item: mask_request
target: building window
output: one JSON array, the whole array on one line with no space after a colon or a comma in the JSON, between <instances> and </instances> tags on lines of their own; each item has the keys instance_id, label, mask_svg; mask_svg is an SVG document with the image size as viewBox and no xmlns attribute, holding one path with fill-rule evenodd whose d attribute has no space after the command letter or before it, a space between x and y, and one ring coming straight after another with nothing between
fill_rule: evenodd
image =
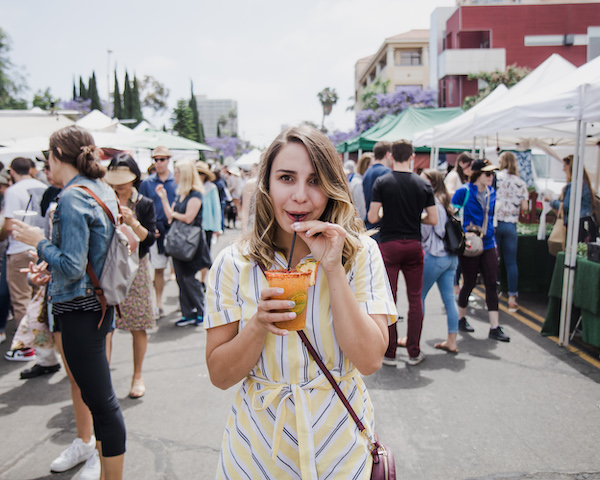
<instances>
[{"instance_id":1,"label":"building window","mask_svg":"<svg viewBox=\"0 0 600 480\"><path fill-rule=\"evenodd\" d=\"M418 66L422 65L422 50L420 49L406 50L402 49L396 49L394 53L395 59L395 64L401 66Z\"/></svg>"},{"instance_id":2,"label":"building window","mask_svg":"<svg viewBox=\"0 0 600 480\"><path fill-rule=\"evenodd\" d=\"M448 85L448 105L453 105L454 103L453 96L454 98L454 81L450 81Z\"/></svg>"}]
</instances>

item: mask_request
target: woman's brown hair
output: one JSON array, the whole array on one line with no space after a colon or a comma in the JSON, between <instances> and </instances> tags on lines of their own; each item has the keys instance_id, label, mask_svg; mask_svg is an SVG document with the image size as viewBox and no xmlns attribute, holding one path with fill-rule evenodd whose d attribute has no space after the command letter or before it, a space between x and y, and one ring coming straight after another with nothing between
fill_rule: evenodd
<instances>
[{"instance_id":1,"label":"woman's brown hair","mask_svg":"<svg viewBox=\"0 0 600 480\"><path fill-rule=\"evenodd\" d=\"M95 179L104 177L106 172L106 168L100 164L100 151L96 146L93 138L90 132L76 125L71 125L54 132L50 137L49 142L50 149L55 157L61 162L69 164L75 167L79 173L89 178Z\"/></svg>"},{"instance_id":2,"label":"woman's brown hair","mask_svg":"<svg viewBox=\"0 0 600 480\"><path fill-rule=\"evenodd\" d=\"M434 169L425 169L422 173L428 180L432 186L434 192L434 196L438 199L443 206L446 211L448 215L453 215L454 211L451 205L451 200L444 182L444 177L442 173Z\"/></svg>"},{"instance_id":3,"label":"woman's brown hair","mask_svg":"<svg viewBox=\"0 0 600 480\"><path fill-rule=\"evenodd\" d=\"M276 250L280 250L275 241L278 226L275 220L274 209L269 193L270 187L269 183L271 170L274 159L287 144L296 143L305 146L317 177L318 183L323 192L329 198L324 213L320 216L321 221L335 223L343 227L347 231L341 261L348 272L352 261L362 245L358 237L365 231L363 222L357 217L341 162L334 146L320 131L308 126L290 127L277 137L263 154L257 179L257 188L255 196L255 221L250 231L241 241L243 248L249 258L264 265L268 268L273 264Z\"/></svg>"}]
</instances>

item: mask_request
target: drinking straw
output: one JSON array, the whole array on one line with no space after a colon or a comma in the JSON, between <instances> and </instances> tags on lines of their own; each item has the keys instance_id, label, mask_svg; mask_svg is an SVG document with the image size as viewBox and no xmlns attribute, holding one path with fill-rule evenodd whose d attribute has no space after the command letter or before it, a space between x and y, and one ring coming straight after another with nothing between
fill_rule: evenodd
<instances>
[{"instance_id":1,"label":"drinking straw","mask_svg":"<svg viewBox=\"0 0 600 480\"><path fill-rule=\"evenodd\" d=\"M32 201L32 195L30 195L29 198L29 200L27 205L25 209L25 212L27 212L30 205ZM22 219L22 221L25 221L25 216L26 218L25 214Z\"/></svg>"},{"instance_id":2,"label":"drinking straw","mask_svg":"<svg viewBox=\"0 0 600 480\"><path fill-rule=\"evenodd\" d=\"M294 231L292 243L290 251L290 254L287 269L289 271L291 270L291 266L292 260L296 237L297 232L295 231ZM295 215L296 217L296 221L299 221L300 216L299 215Z\"/></svg>"}]
</instances>

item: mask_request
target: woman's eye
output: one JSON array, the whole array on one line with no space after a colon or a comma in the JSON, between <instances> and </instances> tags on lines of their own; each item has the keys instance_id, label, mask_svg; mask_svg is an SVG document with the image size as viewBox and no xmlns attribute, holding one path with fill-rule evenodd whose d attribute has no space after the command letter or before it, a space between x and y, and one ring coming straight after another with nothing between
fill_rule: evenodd
<instances>
[{"instance_id":1,"label":"woman's eye","mask_svg":"<svg viewBox=\"0 0 600 480\"><path fill-rule=\"evenodd\" d=\"M280 178L282 181L287 182L291 181L292 179L293 178L289 175L282 175Z\"/></svg>"},{"instance_id":2,"label":"woman's eye","mask_svg":"<svg viewBox=\"0 0 600 480\"><path fill-rule=\"evenodd\" d=\"M310 179L309 182L310 185L318 185L319 183L317 178L312 178L314 179Z\"/></svg>"}]
</instances>

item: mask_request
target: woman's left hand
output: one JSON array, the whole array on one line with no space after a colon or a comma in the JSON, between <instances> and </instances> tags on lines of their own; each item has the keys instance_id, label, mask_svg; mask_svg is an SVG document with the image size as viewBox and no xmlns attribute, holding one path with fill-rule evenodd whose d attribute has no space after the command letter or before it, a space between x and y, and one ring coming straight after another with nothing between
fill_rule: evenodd
<instances>
[{"instance_id":1,"label":"woman's left hand","mask_svg":"<svg viewBox=\"0 0 600 480\"><path fill-rule=\"evenodd\" d=\"M346 232L340 225L336 224L313 220L314 221L300 222L294 223L292 228L298 233L309 248L315 259L320 261L320 266L325 272L342 265L342 253L346 236Z\"/></svg>"},{"instance_id":2,"label":"woman's left hand","mask_svg":"<svg viewBox=\"0 0 600 480\"><path fill-rule=\"evenodd\" d=\"M18 241L37 248L38 243L45 238L42 230L38 227L34 227L16 219L12 219L11 224L12 235L14 239Z\"/></svg>"}]
</instances>

